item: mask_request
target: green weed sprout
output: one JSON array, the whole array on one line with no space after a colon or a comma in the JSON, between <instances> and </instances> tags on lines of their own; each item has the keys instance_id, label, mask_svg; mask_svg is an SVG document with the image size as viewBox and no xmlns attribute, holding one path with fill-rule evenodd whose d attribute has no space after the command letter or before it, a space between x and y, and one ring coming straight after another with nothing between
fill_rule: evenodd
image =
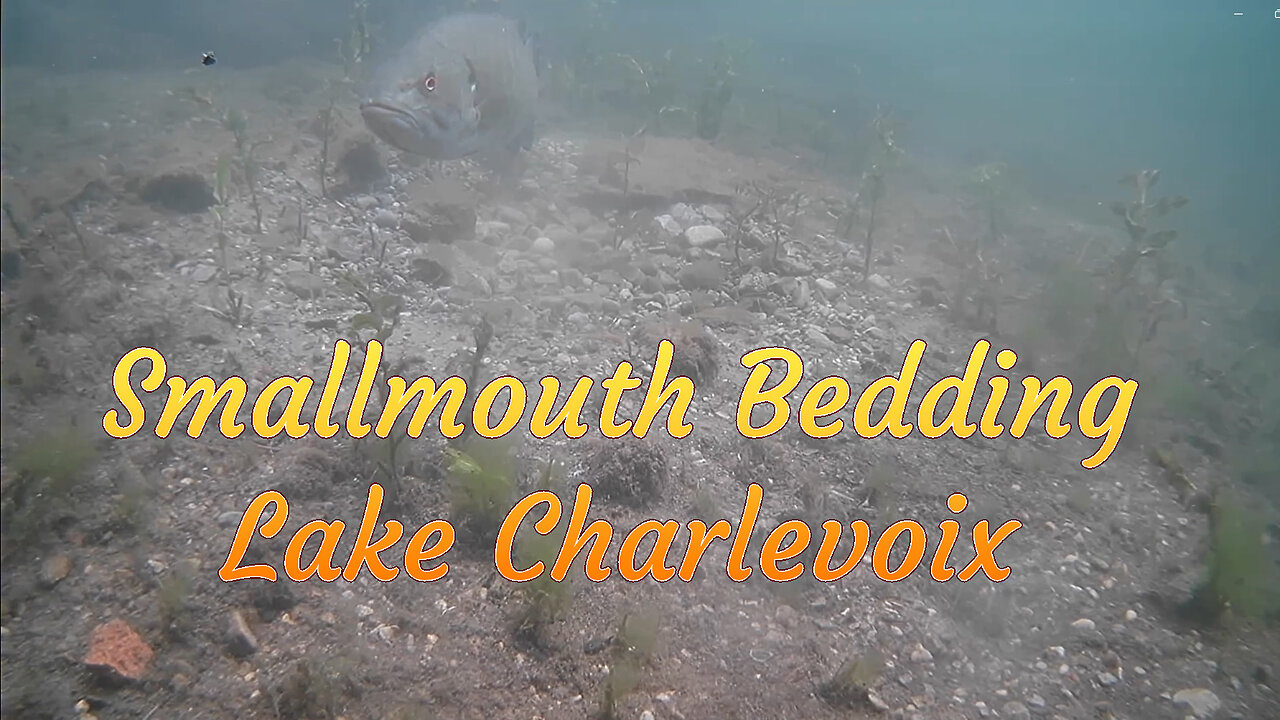
<instances>
[{"instance_id":1,"label":"green weed sprout","mask_svg":"<svg viewBox=\"0 0 1280 720\"><path fill-rule=\"evenodd\" d=\"M861 194L868 207L868 219L864 239L863 278L864 284L870 277L874 246L874 236L879 205L885 195L887 175L904 154L896 139L896 133L900 126L887 111L879 109L872 125L876 138L871 165L864 175L863 180L865 194Z\"/></svg>"},{"instance_id":2,"label":"green weed sprout","mask_svg":"<svg viewBox=\"0 0 1280 720\"><path fill-rule=\"evenodd\" d=\"M602 720L612 720L617 717L617 703L638 687L655 648L660 626L659 616L650 612L624 614L612 642L613 656L608 675L605 679L598 716Z\"/></svg>"},{"instance_id":3,"label":"green weed sprout","mask_svg":"<svg viewBox=\"0 0 1280 720\"><path fill-rule=\"evenodd\" d=\"M98 457L97 447L89 434L72 423L37 435L14 451L8 467L14 478L5 488L0 506L6 536L31 541L38 537L47 525L50 513L70 506L75 486L84 479ZM6 550L17 547L18 543L5 543Z\"/></svg>"},{"instance_id":4,"label":"green weed sprout","mask_svg":"<svg viewBox=\"0 0 1280 720\"><path fill-rule=\"evenodd\" d=\"M873 650L847 660L835 676L820 686L817 693L820 698L829 704L839 707L852 707L868 702L871 689L880 676L885 666L884 657L877 651Z\"/></svg>"},{"instance_id":5,"label":"green weed sprout","mask_svg":"<svg viewBox=\"0 0 1280 720\"><path fill-rule=\"evenodd\" d=\"M1238 495L1220 488L1215 494L1210 510L1210 542L1205 579L1180 609L1187 616L1200 621L1217 622L1229 614L1235 620L1246 621L1280 617L1280 577L1265 540L1266 522L1263 516Z\"/></svg>"},{"instance_id":6,"label":"green weed sprout","mask_svg":"<svg viewBox=\"0 0 1280 720\"><path fill-rule=\"evenodd\" d=\"M517 545L516 556L522 567L530 567L539 562L543 563L544 571L536 578L520 585L519 591L525 603L517 617L515 631L516 637L537 647L544 646L546 628L562 617L571 604L574 591L571 581L566 577L564 581L557 581L551 577L551 572L561 548L567 526L566 516L558 528L549 535L532 534L520 540Z\"/></svg>"},{"instance_id":7,"label":"green weed sprout","mask_svg":"<svg viewBox=\"0 0 1280 720\"><path fill-rule=\"evenodd\" d=\"M453 485L451 513L455 528L468 536L470 540L482 546L496 542L498 529L513 505L516 486L516 468L513 450L505 439L490 440L477 437L469 440L461 449L447 447L444 452L448 460L448 476Z\"/></svg>"}]
</instances>

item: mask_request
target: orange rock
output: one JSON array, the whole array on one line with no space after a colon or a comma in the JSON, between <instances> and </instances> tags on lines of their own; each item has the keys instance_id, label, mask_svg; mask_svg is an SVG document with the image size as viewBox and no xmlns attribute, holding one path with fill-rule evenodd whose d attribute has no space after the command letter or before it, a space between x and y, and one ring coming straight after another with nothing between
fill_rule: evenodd
<instances>
[{"instance_id":1,"label":"orange rock","mask_svg":"<svg viewBox=\"0 0 1280 720\"><path fill-rule=\"evenodd\" d=\"M90 642L90 648L85 660L88 665L106 668L123 677L131 679L138 679L145 673L154 654L150 646L125 620L113 619L94 628Z\"/></svg>"}]
</instances>

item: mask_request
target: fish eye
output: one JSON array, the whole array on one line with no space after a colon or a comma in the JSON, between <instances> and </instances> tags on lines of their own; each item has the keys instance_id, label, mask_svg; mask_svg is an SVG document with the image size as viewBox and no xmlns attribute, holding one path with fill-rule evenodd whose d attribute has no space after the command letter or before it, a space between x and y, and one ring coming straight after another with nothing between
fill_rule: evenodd
<instances>
[{"instance_id":1,"label":"fish eye","mask_svg":"<svg viewBox=\"0 0 1280 720\"><path fill-rule=\"evenodd\" d=\"M422 86L426 92L430 93L436 91L437 81L434 74L429 74L423 79Z\"/></svg>"}]
</instances>

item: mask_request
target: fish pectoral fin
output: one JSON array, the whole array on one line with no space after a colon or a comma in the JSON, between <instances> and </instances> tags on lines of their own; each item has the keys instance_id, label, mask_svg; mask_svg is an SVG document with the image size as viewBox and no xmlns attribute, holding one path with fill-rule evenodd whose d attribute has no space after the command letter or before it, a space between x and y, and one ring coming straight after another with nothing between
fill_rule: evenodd
<instances>
[{"instance_id":1,"label":"fish pectoral fin","mask_svg":"<svg viewBox=\"0 0 1280 720\"><path fill-rule=\"evenodd\" d=\"M506 108L507 104L505 100L500 97L488 97L476 104L476 109L478 116L478 125L482 128L487 128L492 125L493 119L501 117Z\"/></svg>"}]
</instances>

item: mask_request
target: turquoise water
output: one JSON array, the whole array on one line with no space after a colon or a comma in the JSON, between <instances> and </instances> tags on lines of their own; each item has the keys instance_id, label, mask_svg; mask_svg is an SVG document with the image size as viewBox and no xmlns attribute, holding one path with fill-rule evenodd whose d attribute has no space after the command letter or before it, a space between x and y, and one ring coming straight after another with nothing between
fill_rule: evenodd
<instances>
[{"instance_id":1,"label":"turquoise water","mask_svg":"<svg viewBox=\"0 0 1280 720\"><path fill-rule=\"evenodd\" d=\"M1021 169L1032 190L1043 199L1085 211L1114 194L1114 180L1137 168L1154 167L1163 170L1165 188L1191 196L1193 203L1183 217L1189 241L1249 254L1280 247L1280 160L1280 24L1271 5L1177 0L1061 3L988 0L957 2L914 0L906 2L704 2L682 9L680 3L623 3L617 10L637 47L653 37L670 46L698 42L705 32L754 39L760 77L779 76L792 89L835 104L847 101L850 86L857 103L889 103L911 122L903 140L914 152L962 162L974 158L1002 160Z\"/></svg>"}]
</instances>

